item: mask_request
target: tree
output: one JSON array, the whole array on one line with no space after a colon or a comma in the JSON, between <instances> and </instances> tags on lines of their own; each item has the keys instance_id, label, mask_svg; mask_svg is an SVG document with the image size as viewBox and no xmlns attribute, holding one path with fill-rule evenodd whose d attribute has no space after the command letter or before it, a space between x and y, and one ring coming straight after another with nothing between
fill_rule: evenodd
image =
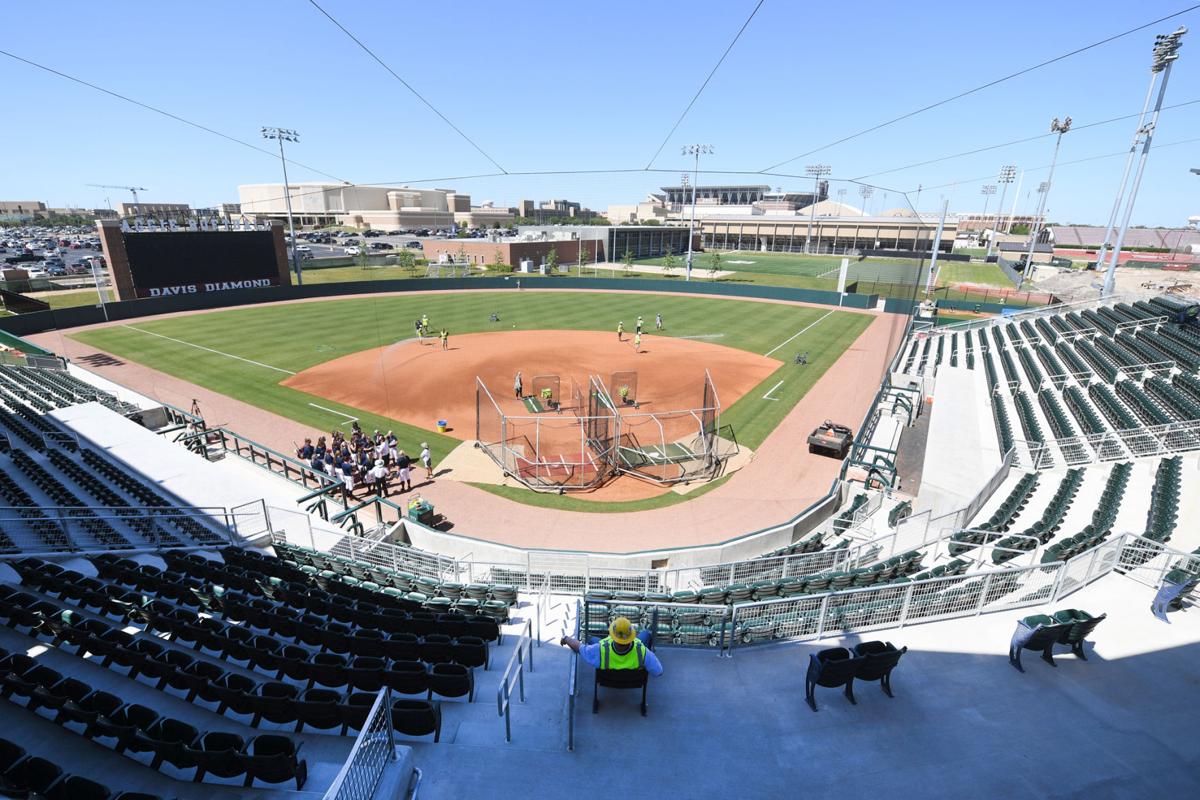
<instances>
[{"instance_id":1,"label":"tree","mask_svg":"<svg viewBox=\"0 0 1200 800\"><path fill-rule=\"evenodd\" d=\"M640 221L639 224L644 225L653 226L657 226L661 225L661 221L656 218L651 218L644 220Z\"/></svg>"},{"instance_id":2,"label":"tree","mask_svg":"<svg viewBox=\"0 0 1200 800\"><path fill-rule=\"evenodd\" d=\"M632 272L633 267L634 255L632 251L627 248L623 255L623 268L627 276Z\"/></svg>"},{"instance_id":3,"label":"tree","mask_svg":"<svg viewBox=\"0 0 1200 800\"><path fill-rule=\"evenodd\" d=\"M709 254L708 263L709 264L708 268L710 279L715 281L717 272L720 270L721 264L721 256L719 251L714 250Z\"/></svg>"},{"instance_id":4,"label":"tree","mask_svg":"<svg viewBox=\"0 0 1200 800\"><path fill-rule=\"evenodd\" d=\"M416 259L411 249L407 248L403 248L397 254L397 266L403 269L407 269L411 274L415 274Z\"/></svg>"},{"instance_id":5,"label":"tree","mask_svg":"<svg viewBox=\"0 0 1200 800\"><path fill-rule=\"evenodd\" d=\"M548 273L552 274L556 272L558 264L558 255L555 247L551 247L545 257L545 263Z\"/></svg>"},{"instance_id":6,"label":"tree","mask_svg":"<svg viewBox=\"0 0 1200 800\"><path fill-rule=\"evenodd\" d=\"M367 269L368 267L369 249L366 242L364 241L359 243L359 264L362 269Z\"/></svg>"},{"instance_id":7,"label":"tree","mask_svg":"<svg viewBox=\"0 0 1200 800\"><path fill-rule=\"evenodd\" d=\"M578 264L580 272L582 276L582 269L588 256L588 249L584 240L580 239L578 242Z\"/></svg>"},{"instance_id":8,"label":"tree","mask_svg":"<svg viewBox=\"0 0 1200 800\"><path fill-rule=\"evenodd\" d=\"M493 265L498 271L504 264L503 248L497 247L494 252L493 257Z\"/></svg>"},{"instance_id":9,"label":"tree","mask_svg":"<svg viewBox=\"0 0 1200 800\"><path fill-rule=\"evenodd\" d=\"M1009 233L1013 235L1025 235L1029 233L1030 229L1028 224L1019 223L1011 226Z\"/></svg>"},{"instance_id":10,"label":"tree","mask_svg":"<svg viewBox=\"0 0 1200 800\"><path fill-rule=\"evenodd\" d=\"M457 228L456 237L461 239L468 238L468 232L466 226L461 226Z\"/></svg>"},{"instance_id":11,"label":"tree","mask_svg":"<svg viewBox=\"0 0 1200 800\"><path fill-rule=\"evenodd\" d=\"M670 277L673 272L678 266L678 260L671 249L668 247L662 263L662 274L666 277Z\"/></svg>"}]
</instances>

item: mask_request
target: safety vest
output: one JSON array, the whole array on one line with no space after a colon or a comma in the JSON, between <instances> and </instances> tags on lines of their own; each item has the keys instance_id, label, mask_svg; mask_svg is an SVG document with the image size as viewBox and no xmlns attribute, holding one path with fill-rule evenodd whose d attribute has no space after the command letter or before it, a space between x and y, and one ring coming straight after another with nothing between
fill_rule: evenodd
<instances>
[{"instance_id":1,"label":"safety vest","mask_svg":"<svg viewBox=\"0 0 1200 800\"><path fill-rule=\"evenodd\" d=\"M610 636L600 641L600 650L601 654L600 669L644 669L646 645L640 640L635 638L631 649L626 654L620 654L613 649L614 643Z\"/></svg>"}]
</instances>

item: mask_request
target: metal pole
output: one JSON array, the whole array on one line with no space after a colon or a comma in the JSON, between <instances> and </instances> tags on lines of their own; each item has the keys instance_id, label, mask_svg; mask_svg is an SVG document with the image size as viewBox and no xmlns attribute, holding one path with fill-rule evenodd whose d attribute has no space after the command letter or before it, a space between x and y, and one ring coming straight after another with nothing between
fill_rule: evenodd
<instances>
[{"instance_id":1,"label":"metal pole","mask_svg":"<svg viewBox=\"0 0 1200 800\"><path fill-rule=\"evenodd\" d=\"M1158 76L1157 72L1152 71L1150 82L1134 136L1132 141L1107 225L1102 245L1097 255L1096 266L1099 270L1106 260L1115 228L1116 221L1132 167L1147 113ZM1114 274L1106 274L1103 291L1104 296L1111 294Z\"/></svg>"},{"instance_id":2,"label":"metal pole","mask_svg":"<svg viewBox=\"0 0 1200 800\"><path fill-rule=\"evenodd\" d=\"M1057 118L1052 121L1051 130L1058 133L1054 152L1047 180L1039 202L1037 215L1031 228L1030 242L1024 268L1021 273L1017 288L1019 291L1033 266L1033 253L1044 222L1044 215L1046 200L1051 187L1057 159L1063 134L1069 130L1072 118L1067 117L1061 124Z\"/></svg>"},{"instance_id":3,"label":"metal pole","mask_svg":"<svg viewBox=\"0 0 1200 800\"><path fill-rule=\"evenodd\" d=\"M1120 231L1113 249L1104 285L1104 296L1109 296L1112 292L1115 271L1127 231L1151 145L1153 134L1162 105L1169 79L1172 64L1169 60L1164 71L1154 109L1149 122L1144 129L1145 137L1137 170L1135 174Z\"/></svg>"},{"instance_id":4,"label":"metal pole","mask_svg":"<svg viewBox=\"0 0 1200 800\"><path fill-rule=\"evenodd\" d=\"M1005 227L1005 233L1010 235L1015 215L1015 210L1019 201L1020 190L1023 182L1024 171L1023 169L1017 181L1017 185L1012 206L1011 205L1007 224Z\"/></svg>"},{"instance_id":5,"label":"metal pole","mask_svg":"<svg viewBox=\"0 0 1200 800\"><path fill-rule=\"evenodd\" d=\"M695 162L692 185L692 199L690 219L689 223L688 246L685 281L690 281L692 269L693 255L693 244L697 191L699 150L697 149L694 153Z\"/></svg>"},{"instance_id":6,"label":"metal pole","mask_svg":"<svg viewBox=\"0 0 1200 800\"><path fill-rule=\"evenodd\" d=\"M926 296L930 293L934 284L937 265L937 261L938 253L943 232L945 219L948 211L949 199L947 198L944 202L942 212L936 232L930 266L926 289Z\"/></svg>"},{"instance_id":7,"label":"metal pole","mask_svg":"<svg viewBox=\"0 0 1200 800\"><path fill-rule=\"evenodd\" d=\"M284 179L284 188L289 230L289 235L291 242L291 257L298 286L302 284L302 274L296 246L297 244L294 229L292 207L290 199L290 191L286 167L286 159L284 155L283 138L277 137L279 146Z\"/></svg>"}]
</instances>

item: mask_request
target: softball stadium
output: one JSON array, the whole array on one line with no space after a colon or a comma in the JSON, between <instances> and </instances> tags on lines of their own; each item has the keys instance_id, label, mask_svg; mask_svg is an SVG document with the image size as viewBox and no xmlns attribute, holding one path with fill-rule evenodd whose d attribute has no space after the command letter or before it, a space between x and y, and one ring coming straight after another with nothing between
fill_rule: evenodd
<instances>
[{"instance_id":1,"label":"softball stadium","mask_svg":"<svg viewBox=\"0 0 1200 800\"><path fill-rule=\"evenodd\" d=\"M133 301L56 317L11 317L0 381L5 592L0 648L40 655L0 660L12 692L48 709L17 725L35 743L65 738L84 764L118 773L131 789L161 796L209 797L223 772L336 796L361 780L358 796L555 794L556 776L622 752L656 753L629 763L633 778L659 786L662 760L694 758L696 737L715 737L747 764L767 753L796 753L832 786L857 757L827 743L869 728L874 757L908 779L938 766L933 738L955 735L967 759L992 758L995 787L1020 781L1019 795L1053 793L1064 778L1021 769L1028 755L1000 744L1051 734L1101 754L1065 790L1130 780L1116 755L1134 738L1185 740L1184 724L1151 685L1184 680L1199 637L1184 620L1199 578L1200 333L1195 305L1171 297L1115 298L939 324L936 307L903 300L789 288L693 289L661 281L567 279L520 289L500 278L248 291L215 301ZM662 678L593 670L559 641L604 637L617 618L630 619L666 669ZM120 753L120 725L68 727L98 702L81 682L157 716L143 745L150 765ZM309 452L319 440L367 442L369 478L346 481ZM716 789L787 790L796 770L787 764L695 780ZM166 736L205 741L219 733L261 743L264 759L173 750ZM1190 781L1194 754L1141 753L1157 785ZM845 452L808 441L848 428ZM953 778L941 794L974 790Z\"/></svg>"}]
</instances>

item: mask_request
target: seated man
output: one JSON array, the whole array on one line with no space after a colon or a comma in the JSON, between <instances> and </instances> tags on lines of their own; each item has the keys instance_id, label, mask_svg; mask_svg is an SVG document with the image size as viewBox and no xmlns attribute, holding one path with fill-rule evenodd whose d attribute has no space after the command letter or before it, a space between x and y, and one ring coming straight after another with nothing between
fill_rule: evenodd
<instances>
[{"instance_id":1,"label":"seated man","mask_svg":"<svg viewBox=\"0 0 1200 800\"><path fill-rule=\"evenodd\" d=\"M559 643L580 654L584 661L599 669L633 669L644 668L652 676L662 676L663 668L658 658L649 648L650 632L643 630L635 634L632 623L626 617L617 617L610 626L608 638L597 641L593 636L587 645L582 645L575 637L563 636Z\"/></svg>"}]
</instances>

